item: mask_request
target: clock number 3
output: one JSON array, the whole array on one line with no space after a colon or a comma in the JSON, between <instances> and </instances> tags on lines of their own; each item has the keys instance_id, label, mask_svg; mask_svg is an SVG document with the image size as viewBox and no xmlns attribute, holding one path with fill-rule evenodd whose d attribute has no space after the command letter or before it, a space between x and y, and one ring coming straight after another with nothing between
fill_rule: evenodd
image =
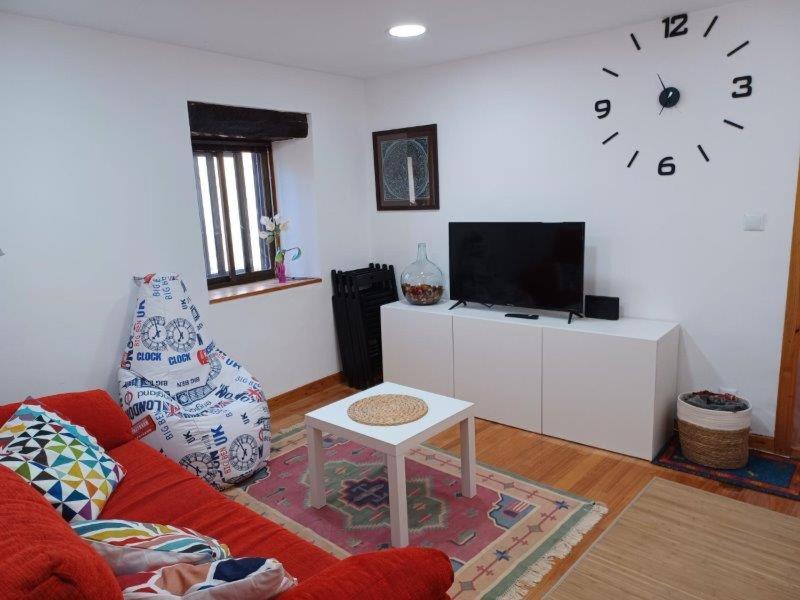
<instances>
[{"instance_id":1,"label":"clock number 3","mask_svg":"<svg viewBox=\"0 0 800 600\"><path fill-rule=\"evenodd\" d=\"M752 76L748 75L743 75L733 79L731 83L738 85L738 89L732 93L732 98L742 98L750 96L752 93Z\"/></svg>"},{"instance_id":2,"label":"clock number 3","mask_svg":"<svg viewBox=\"0 0 800 600\"><path fill-rule=\"evenodd\" d=\"M684 13L662 19L662 23L664 24L664 37L667 38L685 35L688 33L688 28L686 24L688 20L688 15Z\"/></svg>"},{"instance_id":3,"label":"clock number 3","mask_svg":"<svg viewBox=\"0 0 800 600\"><path fill-rule=\"evenodd\" d=\"M675 157L669 156L662 158L658 165L658 174L662 176L670 176L674 174L676 170L676 166L673 161Z\"/></svg>"},{"instance_id":4,"label":"clock number 3","mask_svg":"<svg viewBox=\"0 0 800 600\"><path fill-rule=\"evenodd\" d=\"M597 118L602 119L606 117L610 114L611 108L611 104L610 100L606 99L596 101L594 106L597 113L598 113Z\"/></svg>"}]
</instances>

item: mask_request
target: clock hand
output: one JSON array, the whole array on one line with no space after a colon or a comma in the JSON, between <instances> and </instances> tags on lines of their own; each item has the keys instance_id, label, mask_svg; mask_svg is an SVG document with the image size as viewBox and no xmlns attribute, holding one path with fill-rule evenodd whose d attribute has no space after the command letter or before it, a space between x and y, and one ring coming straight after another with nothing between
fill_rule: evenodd
<instances>
[{"instance_id":1,"label":"clock hand","mask_svg":"<svg viewBox=\"0 0 800 600\"><path fill-rule=\"evenodd\" d=\"M660 78L660 74L657 74L657 76L661 84L663 89L666 89L666 87L661 77Z\"/></svg>"}]
</instances>

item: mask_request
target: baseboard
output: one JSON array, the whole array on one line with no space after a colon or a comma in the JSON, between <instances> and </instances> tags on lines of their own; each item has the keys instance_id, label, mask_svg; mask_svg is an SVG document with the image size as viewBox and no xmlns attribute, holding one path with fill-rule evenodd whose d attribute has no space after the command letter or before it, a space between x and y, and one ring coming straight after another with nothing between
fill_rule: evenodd
<instances>
[{"instance_id":1,"label":"baseboard","mask_svg":"<svg viewBox=\"0 0 800 600\"><path fill-rule=\"evenodd\" d=\"M749 446L750 448L768 452L775 452L774 443L774 439L773 437L750 433L749 438Z\"/></svg>"},{"instance_id":2,"label":"baseboard","mask_svg":"<svg viewBox=\"0 0 800 600\"><path fill-rule=\"evenodd\" d=\"M270 404L285 403L289 403L320 391L335 384L343 383L345 380L342 372L337 372L289 391L273 397L269 399Z\"/></svg>"}]
</instances>

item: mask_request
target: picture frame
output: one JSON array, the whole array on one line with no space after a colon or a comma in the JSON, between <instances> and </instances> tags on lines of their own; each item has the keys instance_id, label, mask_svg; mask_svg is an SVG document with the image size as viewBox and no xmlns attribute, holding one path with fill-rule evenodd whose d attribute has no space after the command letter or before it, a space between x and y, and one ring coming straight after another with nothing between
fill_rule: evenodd
<instances>
[{"instance_id":1,"label":"picture frame","mask_svg":"<svg viewBox=\"0 0 800 600\"><path fill-rule=\"evenodd\" d=\"M376 202L377 211L418 210L439 210L437 124L425 125L373 132L373 149L375 174Z\"/></svg>"}]
</instances>

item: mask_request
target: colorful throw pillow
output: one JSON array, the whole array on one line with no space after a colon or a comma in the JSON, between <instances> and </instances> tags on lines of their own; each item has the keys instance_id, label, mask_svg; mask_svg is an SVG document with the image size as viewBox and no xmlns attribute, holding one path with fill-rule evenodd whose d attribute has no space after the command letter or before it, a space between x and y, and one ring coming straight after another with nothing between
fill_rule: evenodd
<instances>
[{"instance_id":1,"label":"colorful throw pillow","mask_svg":"<svg viewBox=\"0 0 800 600\"><path fill-rule=\"evenodd\" d=\"M83 427L77 426L38 405L26 403L22 405L0 429L0 465L13 470L41 493L62 515L67 521L79 521L97 518L110 495L124 476L124 471Z\"/></svg>"},{"instance_id":2,"label":"colorful throw pillow","mask_svg":"<svg viewBox=\"0 0 800 600\"><path fill-rule=\"evenodd\" d=\"M231 556L227 546L187 528L122 520L98 520L72 523L73 530L93 547L95 551L103 557L117 575L124 575L158 569L165 566L181 563L194 564L206 563Z\"/></svg>"},{"instance_id":3,"label":"colorful throw pillow","mask_svg":"<svg viewBox=\"0 0 800 600\"><path fill-rule=\"evenodd\" d=\"M216 600L227 599L248 600L267 600L287 590L296 584L296 580L284 572L282 564L273 559L255 558L229 558L210 563L197 565L181 564L169 566L156 570L121 576L117 578L125 600L181 599L190 600Z\"/></svg>"}]
</instances>

